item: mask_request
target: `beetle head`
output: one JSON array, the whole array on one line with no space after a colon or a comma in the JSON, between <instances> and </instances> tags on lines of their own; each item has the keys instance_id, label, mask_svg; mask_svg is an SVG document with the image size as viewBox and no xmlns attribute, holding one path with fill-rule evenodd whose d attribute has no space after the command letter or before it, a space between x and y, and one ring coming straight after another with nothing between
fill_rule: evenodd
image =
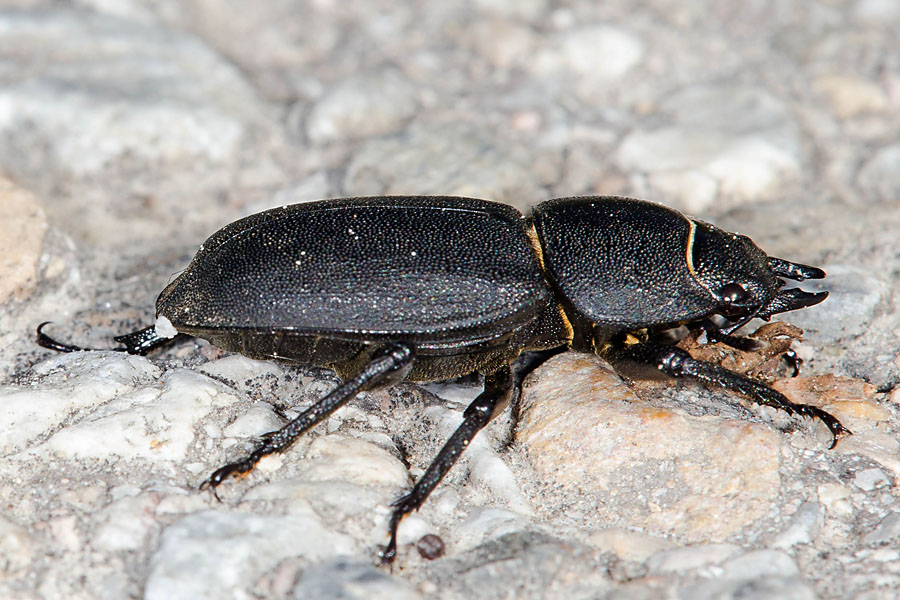
<instances>
[{"instance_id":1,"label":"beetle head","mask_svg":"<svg viewBox=\"0 0 900 600\"><path fill-rule=\"evenodd\" d=\"M811 293L797 288L782 289L786 282L781 277L798 280L823 278L826 274L821 269L768 256L746 236L727 232L702 222L694 222L693 238L688 250L688 257L695 278L712 296L717 306L717 313L736 323L725 331L733 331L755 317L768 320L772 315L814 305L824 300L828 292Z\"/></svg>"}]
</instances>

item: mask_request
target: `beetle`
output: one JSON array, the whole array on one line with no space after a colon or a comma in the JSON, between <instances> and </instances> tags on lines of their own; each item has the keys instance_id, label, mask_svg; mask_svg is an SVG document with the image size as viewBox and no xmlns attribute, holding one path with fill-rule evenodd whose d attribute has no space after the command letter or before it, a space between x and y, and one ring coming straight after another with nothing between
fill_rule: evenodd
<instances>
[{"instance_id":1,"label":"beetle","mask_svg":"<svg viewBox=\"0 0 900 600\"><path fill-rule=\"evenodd\" d=\"M282 450L360 392L404 381L422 382L451 379L472 373L483 374L484 389L465 410L461 423L410 491L393 503L388 544L379 554L386 564L396 558L398 525L404 516L419 508L477 434L505 405L518 398L524 377L553 355L567 349L600 355L626 378L682 378L740 393L754 402L822 421L832 435L831 447L851 432L829 413L812 405L798 404L759 381L691 357L690 353L660 340L660 333L685 325L704 328L709 339L745 349L755 341L733 334L748 321L818 304L828 295L785 287L786 281L824 278L822 269L768 256L746 236L731 233L658 204L624 197L585 196L553 199L538 204L527 218L511 206L473 198L438 196L387 196L326 200L276 208L238 220L212 235L200 248L190 265L160 293L156 303L157 324L117 338L119 350L142 355L170 341L175 333L205 338L217 347L253 358L305 363L334 369L343 383L283 427L265 436L249 454L214 471L200 486L214 492L225 479L250 472L262 457ZM37 327L38 344L63 352L83 349L56 341L41 332L46 323Z\"/></svg>"}]
</instances>

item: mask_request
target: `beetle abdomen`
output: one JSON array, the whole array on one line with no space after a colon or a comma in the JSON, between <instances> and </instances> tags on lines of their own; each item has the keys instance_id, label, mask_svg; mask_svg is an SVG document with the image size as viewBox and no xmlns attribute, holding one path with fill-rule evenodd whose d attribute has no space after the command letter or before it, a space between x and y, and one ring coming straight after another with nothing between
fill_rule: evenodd
<instances>
[{"instance_id":1,"label":"beetle abdomen","mask_svg":"<svg viewBox=\"0 0 900 600\"><path fill-rule=\"evenodd\" d=\"M657 204L622 197L574 197L546 201L535 208L533 217L543 250L546 271L567 305L580 316L598 325L612 325L623 328L642 327L688 320L709 313L714 307L711 296L691 274L689 250L691 245L692 222L680 213Z\"/></svg>"},{"instance_id":2,"label":"beetle abdomen","mask_svg":"<svg viewBox=\"0 0 900 600\"><path fill-rule=\"evenodd\" d=\"M157 302L157 313L170 319L177 329L199 330L222 329L284 330L356 339L378 338L446 341L498 337L535 317L550 302L551 294L543 279L538 260L526 234L526 222L514 208L482 200L448 197L411 198L382 197L306 203L271 210L231 224L207 240L187 269L163 291Z\"/></svg>"}]
</instances>

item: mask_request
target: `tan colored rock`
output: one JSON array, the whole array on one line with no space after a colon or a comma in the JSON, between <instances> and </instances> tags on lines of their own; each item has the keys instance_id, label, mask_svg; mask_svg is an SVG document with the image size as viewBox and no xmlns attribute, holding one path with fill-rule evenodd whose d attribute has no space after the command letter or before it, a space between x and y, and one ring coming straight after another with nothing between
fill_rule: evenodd
<instances>
[{"instance_id":1,"label":"tan colored rock","mask_svg":"<svg viewBox=\"0 0 900 600\"><path fill-rule=\"evenodd\" d=\"M653 535L675 534L688 541L721 541L767 514L780 489L779 463L786 435L768 426L717 417L699 417L641 401L623 381L596 358L568 353L555 358L524 393L518 438L540 476L579 496L594 495L598 525L635 527Z\"/></svg>"},{"instance_id":2,"label":"tan colored rock","mask_svg":"<svg viewBox=\"0 0 900 600\"><path fill-rule=\"evenodd\" d=\"M0 178L0 304L11 299L19 300L28 295L34 287L38 277L38 267L42 245L47 226L46 215L38 199L35 195L4 178Z\"/></svg>"},{"instance_id":3,"label":"tan colored rock","mask_svg":"<svg viewBox=\"0 0 900 600\"><path fill-rule=\"evenodd\" d=\"M821 76L815 81L814 85L817 90L826 96L835 114L843 119L866 113L884 111L888 106L888 96L878 85L854 75L846 74L830 74Z\"/></svg>"}]
</instances>

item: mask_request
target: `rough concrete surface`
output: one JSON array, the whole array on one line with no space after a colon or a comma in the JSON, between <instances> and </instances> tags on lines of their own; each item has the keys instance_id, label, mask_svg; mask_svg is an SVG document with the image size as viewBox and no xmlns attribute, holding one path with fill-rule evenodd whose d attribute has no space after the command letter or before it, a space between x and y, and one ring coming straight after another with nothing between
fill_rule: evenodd
<instances>
[{"instance_id":1,"label":"rough concrete surface","mask_svg":"<svg viewBox=\"0 0 900 600\"><path fill-rule=\"evenodd\" d=\"M900 46L900 4L895 0L702 1L470 0L466 2L148 0L0 1L0 479L0 598L500 598L719 599L895 598L900 592L900 390ZM186 340L144 358L108 352L57 354L35 346L34 327L50 319L49 334L86 346L112 347L110 337L152 322L155 296L210 233L232 220L272 206L321 198L383 193L469 195L507 202L523 210L544 198L581 194L624 194L658 201L750 236L770 254L824 267L830 277L806 287L832 292L824 304L783 317L806 331L794 348L804 360L802 377L777 382L790 397L827 408L855 432L832 450L822 424L749 405L732 395L688 386L628 386L592 356L559 355L528 379L515 438L507 447L508 412L481 433L422 509L403 521L394 569L374 565L393 501L421 474L479 389L475 381L423 386L405 384L361 395L282 455L265 458L250 476L220 486L221 503L196 489L203 478L336 385L333 373L225 355L202 341ZM415 547L425 533L441 536L446 554L428 561Z\"/></svg>"}]
</instances>

